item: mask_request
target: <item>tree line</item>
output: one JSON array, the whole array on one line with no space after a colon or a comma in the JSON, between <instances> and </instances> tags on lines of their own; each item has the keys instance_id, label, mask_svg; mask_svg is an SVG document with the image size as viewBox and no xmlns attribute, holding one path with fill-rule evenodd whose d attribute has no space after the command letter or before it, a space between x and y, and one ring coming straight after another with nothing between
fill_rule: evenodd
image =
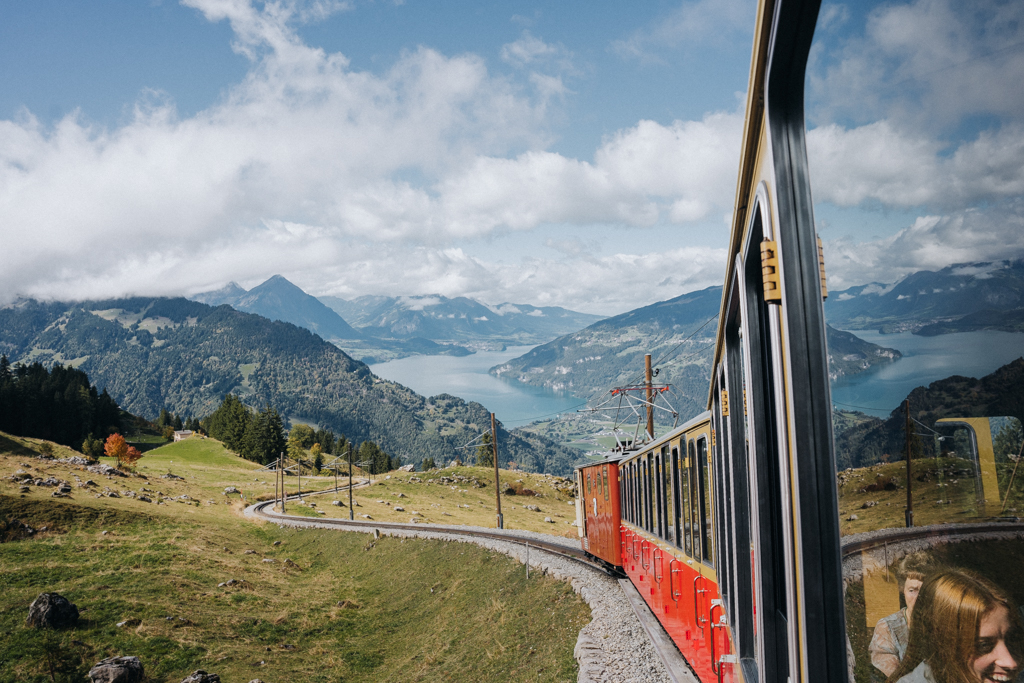
<instances>
[{"instance_id":1,"label":"tree line","mask_svg":"<svg viewBox=\"0 0 1024 683\"><path fill-rule=\"evenodd\" d=\"M290 430L286 439L283 419L277 410L268 405L259 412L249 408L235 394L227 394L215 412L199 421L200 428L212 437L221 441L225 447L244 458L262 464L272 463L285 451L292 460L312 458L313 469L320 470L324 463L324 455L344 456L352 448L354 461L366 463L364 468L376 475L401 467L401 457L387 454L373 441L364 441L357 446L342 435L335 435L331 429L315 429L305 424L296 424Z\"/></svg>"},{"instance_id":2,"label":"tree line","mask_svg":"<svg viewBox=\"0 0 1024 683\"><path fill-rule=\"evenodd\" d=\"M104 390L98 391L84 371L58 364L48 369L40 363L11 365L5 354L0 359L0 430L20 436L44 439L77 449L82 446L84 440L104 440L111 434L122 430L122 413L116 401Z\"/></svg>"}]
</instances>

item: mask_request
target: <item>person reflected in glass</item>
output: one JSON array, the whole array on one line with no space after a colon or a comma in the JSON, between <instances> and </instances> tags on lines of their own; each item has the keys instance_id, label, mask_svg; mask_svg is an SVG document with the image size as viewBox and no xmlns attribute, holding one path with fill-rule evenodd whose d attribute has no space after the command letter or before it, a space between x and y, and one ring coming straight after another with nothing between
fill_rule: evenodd
<instances>
[{"instance_id":1,"label":"person reflected in glass","mask_svg":"<svg viewBox=\"0 0 1024 683\"><path fill-rule=\"evenodd\" d=\"M971 572L960 570L939 572L925 580L919 595L911 624L909 645L905 656L896 671L886 680L890 683L1009 683L1017 680L1021 662L1019 617L1007 594L988 580Z\"/></svg>"},{"instance_id":2,"label":"person reflected in glass","mask_svg":"<svg viewBox=\"0 0 1024 683\"><path fill-rule=\"evenodd\" d=\"M904 578L902 591L906 606L897 612L877 621L869 647L869 651L872 665L887 677L894 673L905 655L909 641L911 615L924 579L924 574L917 572L908 572Z\"/></svg>"}]
</instances>

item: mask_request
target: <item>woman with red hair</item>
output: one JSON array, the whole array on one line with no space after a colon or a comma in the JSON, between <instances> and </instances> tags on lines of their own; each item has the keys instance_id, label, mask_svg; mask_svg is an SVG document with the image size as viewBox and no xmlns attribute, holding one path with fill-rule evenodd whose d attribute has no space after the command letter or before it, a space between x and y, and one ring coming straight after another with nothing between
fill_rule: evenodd
<instances>
[{"instance_id":1,"label":"woman with red hair","mask_svg":"<svg viewBox=\"0 0 1024 683\"><path fill-rule=\"evenodd\" d=\"M899 667L887 680L891 683L1014 683L1020 670L1021 656L1019 646L1020 627L1016 610L1004 592L986 579L967 571L951 570L934 574L926 579L919 594L910 625L910 638L906 654Z\"/></svg>"}]
</instances>

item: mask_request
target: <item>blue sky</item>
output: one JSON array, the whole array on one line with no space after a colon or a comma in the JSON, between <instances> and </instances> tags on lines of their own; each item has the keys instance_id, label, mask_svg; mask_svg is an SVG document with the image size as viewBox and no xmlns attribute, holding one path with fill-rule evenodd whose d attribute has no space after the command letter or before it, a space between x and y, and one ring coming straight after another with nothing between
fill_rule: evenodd
<instances>
[{"instance_id":1,"label":"blue sky","mask_svg":"<svg viewBox=\"0 0 1024 683\"><path fill-rule=\"evenodd\" d=\"M0 4L0 205L10 265L0 275L0 299L194 293L234 280L249 287L278 272L314 294L440 294L614 313L720 282L736 173L755 6L746 0L678 2L382 2L205 0L85 3L45 1ZM1020 3L984 0L964 9L949 0L824 5L807 81L809 146L818 221L834 290L956 262L1023 256L1024 130L1024 13Z\"/></svg>"}]
</instances>

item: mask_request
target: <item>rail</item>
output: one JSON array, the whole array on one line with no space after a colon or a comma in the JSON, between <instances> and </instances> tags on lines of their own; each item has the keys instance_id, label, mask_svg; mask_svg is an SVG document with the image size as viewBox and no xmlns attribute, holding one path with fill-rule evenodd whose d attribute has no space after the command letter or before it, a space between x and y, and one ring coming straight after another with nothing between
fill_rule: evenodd
<instances>
[{"instance_id":1,"label":"rail","mask_svg":"<svg viewBox=\"0 0 1024 683\"><path fill-rule=\"evenodd\" d=\"M387 529L449 534L504 541L543 550L576 562L611 577L619 578L623 575L618 571L589 560L584 550L542 540L516 536L510 531L486 531L456 526L419 523L409 524L403 523L353 520L332 518L313 518L276 512L272 509L278 500L256 502L245 509L245 516L279 523L283 522L296 523L301 526L315 525L367 532L377 529ZM336 491L334 488L322 491L303 493L306 497L339 493L348 489L347 484ZM354 489L365 486L368 480L364 480L352 488ZM286 501L298 500L298 496L287 496Z\"/></svg>"},{"instance_id":2,"label":"rail","mask_svg":"<svg viewBox=\"0 0 1024 683\"><path fill-rule=\"evenodd\" d=\"M853 536L850 540L841 544L841 552L843 560L858 553L882 547L887 544L899 543L929 538L953 538L959 536L975 536L987 534L1003 534L1009 532L1024 533L1024 523L1013 521L1000 521L981 523L955 524L945 524L899 529L882 530ZM857 538L869 534L868 538Z\"/></svg>"}]
</instances>

